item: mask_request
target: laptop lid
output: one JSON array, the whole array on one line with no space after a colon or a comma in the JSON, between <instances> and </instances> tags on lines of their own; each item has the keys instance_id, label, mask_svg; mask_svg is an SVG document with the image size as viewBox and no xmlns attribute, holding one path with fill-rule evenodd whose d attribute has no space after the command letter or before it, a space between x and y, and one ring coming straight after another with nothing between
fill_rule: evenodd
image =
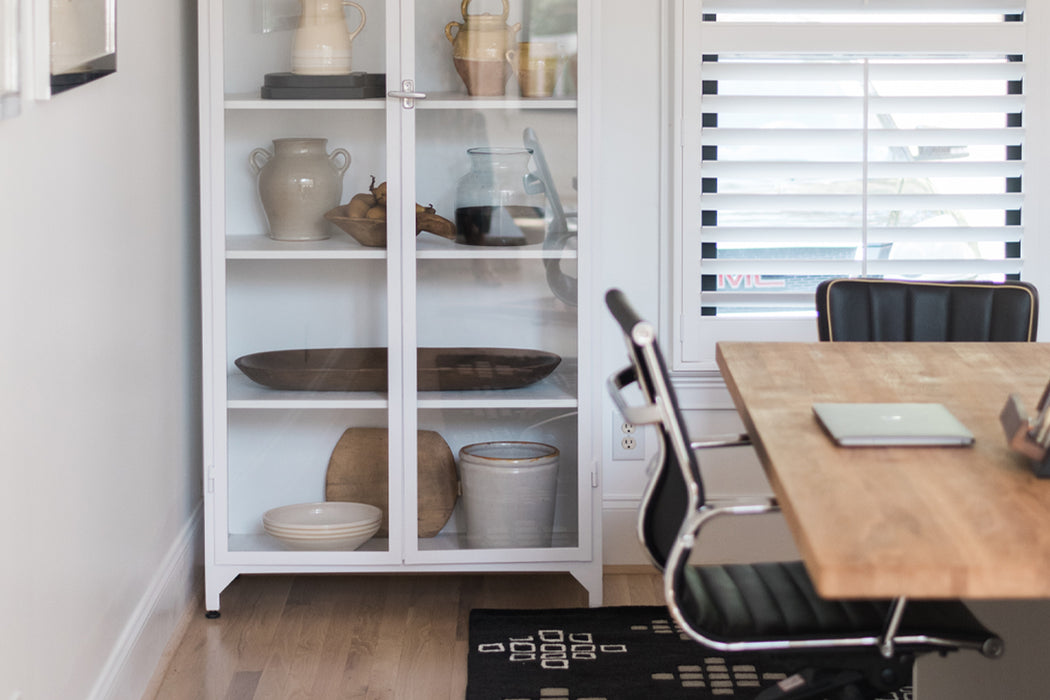
<instances>
[{"instance_id":1,"label":"laptop lid","mask_svg":"<svg viewBox=\"0 0 1050 700\"><path fill-rule=\"evenodd\" d=\"M936 403L815 403L812 408L818 420L836 443L842 446L965 446L974 443L974 436L944 405Z\"/></svg>"}]
</instances>

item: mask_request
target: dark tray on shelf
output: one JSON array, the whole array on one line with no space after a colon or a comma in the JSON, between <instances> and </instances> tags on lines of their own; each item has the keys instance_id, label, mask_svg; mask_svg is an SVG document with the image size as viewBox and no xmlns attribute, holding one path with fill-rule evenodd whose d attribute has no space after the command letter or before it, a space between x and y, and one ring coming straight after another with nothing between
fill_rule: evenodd
<instances>
[{"instance_id":1,"label":"dark tray on shelf","mask_svg":"<svg viewBox=\"0 0 1050 700\"><path fill-rule=\"evenodd\" d=\"M261 97L268 99L356 99L385 97L385 74L374 74L359 72L337 75L301 75L288 72L266 74L260 91Z\"/></svg>"},{"instance_id":2,"label":"dark tray on shelf","mask_svg":"<svg viewBox=\"0 0 1050 700\"><path fill-rule=\"evenodd\" d=\"M333 348L268 351L242 356L235 360L236 366L253 381L273 389L320 391L387 391L387 348ZM419 348L417 355L418 391L455 391L520 388L537 382L548 376L561 362L560 356L544 351L508 348Z\"/></svg>"}]
</instances>

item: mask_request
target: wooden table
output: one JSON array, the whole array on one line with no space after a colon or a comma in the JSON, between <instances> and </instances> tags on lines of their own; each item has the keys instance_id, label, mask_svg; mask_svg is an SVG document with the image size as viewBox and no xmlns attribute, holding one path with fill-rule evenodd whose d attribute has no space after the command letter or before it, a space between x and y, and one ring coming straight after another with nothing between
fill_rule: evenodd
<instances>
[{"instance_id":1,"label":"wooden table","mask_svg":"<svg viewBox=\"0 0 1050 700\"><path fill-rule=\"evenodd\" d=\"M1032 412L1050 376L1050 344L992 343L718 343L717 360L739 413L752 439L817 589L825 598L868 597L1050 598L1050 481L1034 478L1025 459L1009 450L997 416L1010 393L1017 393ZM945 404L977 437L974 447L842 448L834 445L816 422L811 406L815 402L937 402Z\"/></svg>"}]
</instances>

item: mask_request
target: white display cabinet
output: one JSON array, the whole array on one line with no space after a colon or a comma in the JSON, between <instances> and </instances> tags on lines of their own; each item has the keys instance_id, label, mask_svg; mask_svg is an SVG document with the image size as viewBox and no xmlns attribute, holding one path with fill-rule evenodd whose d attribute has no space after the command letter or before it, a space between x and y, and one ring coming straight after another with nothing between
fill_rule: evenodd
<instances>
[{"instance_id":1,"label":"white display cabinet","mask_svg":"<svg viewBox=\"0 0 1050 700\"><path fill-rule=\"evenodd\" d=\"M516 74L509 77L504 95L471 97L455 69L445 26L463 20L461 0L361 0L368 22L353 42L353 71L386 75L382 96L359 99L264 99L260 92L266 74L290 72L298 0L201 0L200 19L205 560L206 612L218 615L221 591L239 574L407 572L569 572L587 589L592 605L601 603L599 378L596 374L597 294L593 284L593 178L587 128L594 101L587 88L592 62L594 0L476 0L466 3L470 15L508 13L507 25L523 24L511 45L527 40L558 48L557 84L549 97L522 97ZM418 481L416 433L435 430L455 456L466 444L523 440L556 446L560 453L550 545L470 547L462 496L436 535L419 536L416 503L427 487ZM367 189L373 177L388 186L386 247L366 247L331 224L326 240L297 242L270 239L250 153L287 137L327 138L327 151L343 148L351 155L339 204ZM354 427L385 428L390 454L374 478L387 486L386 530L355 549L301 548L270 536L263 527L263 514L278 506L326 501L330 461L344 431ZM528 165L530 191L546 180L550 193L541 196L544 241L512 246L469 245L415 230L415 202L432 206L443 218L456 221L458 180L470 170L470 147L524 147L528 128L539 142ZM355 392L272 387L246 377L235 360L264 351L380 347L388 360L385 386ZM483 348L556 354L561 361L550 375L515 388L434 390L417 386L417 348Z\"/></svg>"}]
</instances>

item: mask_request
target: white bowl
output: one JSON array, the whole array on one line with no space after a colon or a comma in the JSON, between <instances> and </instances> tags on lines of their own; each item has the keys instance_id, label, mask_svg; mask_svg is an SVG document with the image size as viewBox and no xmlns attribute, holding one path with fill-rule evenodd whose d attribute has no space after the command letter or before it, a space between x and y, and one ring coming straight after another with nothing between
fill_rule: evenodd
<instances>
[{"instance_id":1,"label":"white bowl","mask_svg":"<svg viewBox=\"0 0 1050 700\"><path fill-rule=\"evenodd\" d=\"M296 504L278 507L267 511L263 517L264 524L268 523L276 527L317 532L344 529L348 527L368 524L382 519L382 510L375 506L362 503L333 501L325 502Z\"/></svg>"},{"instance_id":2,"label":"white bowl","mask_svg":"<svg viewBox=\"0 0 1050 700\"><path fill-rule=\"evenodd\" d=\"M331 550L348 551L357 549L375 535L374 531L351 537L325 538L290 538L277 534L269 533L288 548L293 549L316 550Z\"/></svg>"},{"instance_id":3,"label":"white bowl","mask_svg":"<svg viewBox=\"0 0 1050 700\"><path fill-rule=\"evenodd\" d=\"M309 549L342 550L355 549L372 537L379 530L382 520L382 510L369 504L345 502L321 502L288 505L272 509L264 514L263 521L264 530L269 534L297 548Z\"/></svg>"},{"instance_id":4,"label":"white bowl","mask_svg":"<svg viewBox=\"0 0 1050 700\"><path fill-rule=\"evenodd\" d=\"M320 526L296 526L286 525L267 519L263 520L264 525L273 529L294 533L317 534L326 534L364 529L372 526L377 522L381 522L382 518L374 518L367 520L363 520L350 524L342 525Z\"/></svg>"}]
</instances>

